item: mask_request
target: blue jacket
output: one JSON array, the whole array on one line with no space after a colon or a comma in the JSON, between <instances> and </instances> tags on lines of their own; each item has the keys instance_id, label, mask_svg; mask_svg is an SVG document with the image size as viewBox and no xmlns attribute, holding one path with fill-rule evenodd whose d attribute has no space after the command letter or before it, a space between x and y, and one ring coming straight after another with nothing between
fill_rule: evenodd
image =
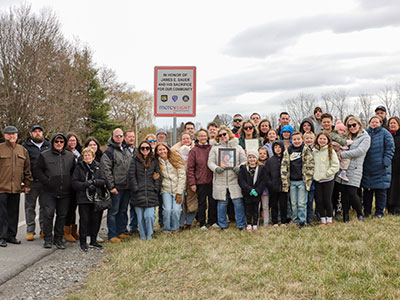
<instances>
[{"instance_id":1,"label":"blue jacket","mask_svg":"<svg viewBox=\"0 0 400 300\"><path fill-rule=\"evenodd\" d=\"M394 141L392 135L384 128L380 126L374 129L370 127L366 130L371 138L371 145L364 160L363 171L363 176L361 184L362 188L375 189L388 189L390 186L392 169L391 168L391 163L394 153Z\"/></svg>"}]
</instances>

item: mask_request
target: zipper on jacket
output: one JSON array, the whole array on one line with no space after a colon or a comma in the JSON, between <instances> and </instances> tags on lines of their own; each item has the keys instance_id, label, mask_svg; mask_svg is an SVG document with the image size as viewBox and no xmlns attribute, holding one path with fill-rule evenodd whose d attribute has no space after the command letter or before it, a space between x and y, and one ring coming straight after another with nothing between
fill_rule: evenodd
<instances>
[{"instance_id":1,"label":"zipper on jacket","mask_svg":"<svg viewBox=\"0 0 400 300\"><path fill-rule=\"evenodd\" d=\"M149 205L148 204L147 187L147 171L146 167L144 168L145 174L145 179L144 177L145 181L145 185L144 183L145 187L145 193L146 205L146 209Z\"/></svg>"}]
</instances>

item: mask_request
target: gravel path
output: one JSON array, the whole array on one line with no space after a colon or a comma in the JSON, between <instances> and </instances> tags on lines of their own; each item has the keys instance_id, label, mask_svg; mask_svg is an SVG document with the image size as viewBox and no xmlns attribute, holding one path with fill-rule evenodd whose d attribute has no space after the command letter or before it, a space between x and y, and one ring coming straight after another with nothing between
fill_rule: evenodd
<instances>
[{"instance_id":1,"label":"gravel path","mask_svg":"<svg viewBox=\"0 0 400 300\"><path fill-rule=\"evenodd\" d=\"M70 289L81 288L84 283L85 279L92 270L99 266L105 256L105 251L91 248L86 253L80 250L79 243L66 243L66 250L58 250L47 256L30 267L12 279L0 286L0 299L14 300L27 299L25 300L42 299L53 299L57 297L64 297Z\"/></svg>"}]
</instances>

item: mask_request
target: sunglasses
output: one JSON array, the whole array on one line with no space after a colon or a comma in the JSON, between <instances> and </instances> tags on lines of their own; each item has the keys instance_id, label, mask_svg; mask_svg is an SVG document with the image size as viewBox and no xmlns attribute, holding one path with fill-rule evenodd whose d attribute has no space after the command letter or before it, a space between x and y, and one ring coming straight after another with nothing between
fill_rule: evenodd
<instances>
[{"instance_id":1,"label":"sunglasses","mask_svg":"<svg viewBox=\"0 0 400 300\"><path fill-rule=\"evenodd\" d=\"M123 135L121 134L116 134L115 137L123 137Z\"/></svg>"},{"instance_id":2,"label":"sunglasses","mask_svg":"<svg viewBox=\"0 0 400 300\"><path fill-rule=\"evenodd\" d=\"M153 142L157 142L157 140L155 139L151 139L147 141L150 143Z\"/></svg>"},{"instance_id":3,"label":"sunglasses","mask_svg":"<svg viewBox=\"0 0 400 300\"><path fill-rule=\"evenodd\" d=\"M56 144L64 144L64 141L62 140L57 140L53 142Z\"/></svg>"},{"instance_id":4,"label":"sunglasses","mask_svg":"<svg viewBox=\"0 0 400 300\"><path fill-rule=\"evenodd\" d=\"M350 130L351 127L354 127L354 129L357 125L357 123L352 123L354 124L347 124L347 126Z\"/></svg>"},{"instance_id":5,"label":"sunglasses","mask_svg":"<svg viewBox=\"0 0 400 300\"><path fill-rule=\"evenodd\" d=\"M251 126L246 127L248 126L242 128L245 130L249 130L255 128Z\"/></svg>"},{"instance_id":6,"label":"sunglasses","mask_svg":"<svg viewBox=\"0 0 400 300\"><path fill-rule=\"evenodd\" d=\"M147 150L148 152L151 148L152 147L145 146L144 147L140 147L140 150L143 151Z\"/></svg>"},{"instance_id":7,"label":"sunglasses","mask_svg":"<svg viewBox=\"0 0 400 300\"><path fill-rule=\"evenodd\" d=\"M243 120L241 119L235 119L232 121L237 122L241 122Z\"/></svg>"},{"instance_id":8,"label":"sunglasses","mask_svg":"<svg viewBox=\"0 0 400 300\"><path fill-rule=\"evenodd\" d=\"M223 133L219 134L219 137L222 137L227 135L226 131L225 133Z\"/></svg>"}]
</instances>

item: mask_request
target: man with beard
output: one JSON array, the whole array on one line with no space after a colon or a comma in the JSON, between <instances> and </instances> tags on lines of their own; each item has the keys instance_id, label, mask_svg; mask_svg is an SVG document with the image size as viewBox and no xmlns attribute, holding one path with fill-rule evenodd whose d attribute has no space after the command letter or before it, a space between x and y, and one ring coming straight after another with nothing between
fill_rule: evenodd
<instances>
[{"instance_id":1,"label":"man with beard","mask_svg":"<svg viewBox=\"0 0 400 300\"><path fill-rule=\"evenodd\" d=\"M41 236L43 231L44 213L44 209L41 202L42 198L43 190L43 186L39 179L33 176L34 181L31 187L30 192L26 195L25 200L25 212L26 226L26 241L33 241L34 239L36 221L35 223L36 214L35 210L36 208L37 198L39 202L39 221L41 232ZM43 128L39 125L35 125L31 128L30 135L22 145L27 149L29 154L31 165L31 169L32 173L36 166L36 164L41 152L50 149L50 142L45 139L43 133Z\"/></svg>"}]
</instances>

